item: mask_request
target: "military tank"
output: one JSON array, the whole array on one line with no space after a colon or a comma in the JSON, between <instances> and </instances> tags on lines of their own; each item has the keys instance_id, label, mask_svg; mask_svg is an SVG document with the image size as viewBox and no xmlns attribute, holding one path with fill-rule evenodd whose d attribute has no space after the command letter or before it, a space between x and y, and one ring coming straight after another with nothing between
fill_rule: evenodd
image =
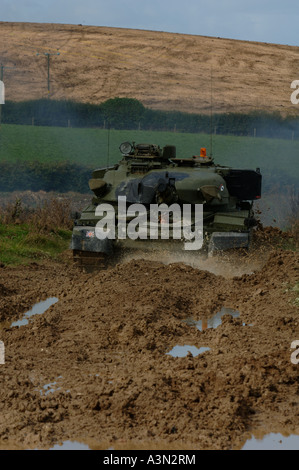
<instances>
[{"instance_id":1,"label":"military tank","mask_svg":"<svg viewBox=\"0 0 299 470\"><path fill-rule=\"evenodd\" d=\"M192 256L196 256L196 247L190 244L190 233L197 240L200 251L212 255L216 252L242 248L247 250L250 245L252 229L256 224L253 207L254 201L261 197L262 176L259 169L239 169L215 164L214 159L207 155L206 148L201 148L199 154L184 158L178 157L175 146L167 145L162 148L155 144L137 144L133 142L123 142L119 147L122 157L118 163L110 167L95 169L92 173L88 186L95 196L74 222L71 245L75 262L80 265L102 267L125 251L139 250L144 251L160 249L171 250L192 250ZM190 216L184 218L184 208ZM158 217L152 219L153 210ZM189 243L189 249L186 240L186 232ZM139 220L135 220L139 210ZM202 223L197 225L199 219Z\"/></svg>"}]
</instances>

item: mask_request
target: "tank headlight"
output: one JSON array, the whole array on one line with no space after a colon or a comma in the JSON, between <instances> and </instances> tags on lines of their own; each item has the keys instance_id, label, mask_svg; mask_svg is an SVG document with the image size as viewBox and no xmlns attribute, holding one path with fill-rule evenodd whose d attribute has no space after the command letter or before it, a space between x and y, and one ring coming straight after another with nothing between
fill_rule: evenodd
<instances>
[{"instance_id":1,"label":"tank headlight","mask_svg":"<svg viewBox=\"0 0 299 470\"><path fill-rule=\"evenodd\" d=\"M125 142L121 144L119 148L121 153L125 155L127 155L131 153L133 149L133 145L129 142Z\"/></svg>"}]
</instances>

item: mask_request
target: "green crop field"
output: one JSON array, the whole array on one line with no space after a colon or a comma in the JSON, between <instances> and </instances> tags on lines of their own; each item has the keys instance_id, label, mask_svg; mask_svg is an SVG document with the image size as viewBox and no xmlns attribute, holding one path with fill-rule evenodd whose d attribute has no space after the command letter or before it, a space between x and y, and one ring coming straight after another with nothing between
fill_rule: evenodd
<instances>
[{"instance_id":1,"label":"green crop field","mask_svg":"<svg viewBox=\"0 0 299 470\"><path fill-rule=\"evenodd\" d=\"M67 161L73 163L94 168L117 162L120 158L119 146L122 141L134 141L138 143L156 143L162 147L167 144L177 146L177 157L188 157L199 154L201 147L206 147L209 155L212 141L212 152L216 163L243 168L253 168L260 167L262 171L277 175L283 175L292 179L299 178L299 140L284 140L248 137L213 135L212 140L208 134L194 134L186 133L113 130L48 127L17 125L2 125L0 131L0 162L28 162L55 163Z\"/></svg>"}]
</instances>

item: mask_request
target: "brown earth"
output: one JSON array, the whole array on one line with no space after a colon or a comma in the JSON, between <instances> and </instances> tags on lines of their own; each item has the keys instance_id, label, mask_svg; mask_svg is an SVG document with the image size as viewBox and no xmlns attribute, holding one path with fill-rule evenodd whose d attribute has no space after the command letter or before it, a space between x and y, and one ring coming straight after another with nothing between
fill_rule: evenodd
<instances>
[{"instance_id":1,"label":"brown earth","mask_svg":"<svg viewBox=\"0 0 299 470\"><path fill-rule=\"evenodd\" d=\"M298 282L298 252L270 248L242 256L207 259L199 258L194 267L168 259L168 265L153 259L128 259L101 272L85 274L73 266L67 253L58 263L31 264L23 267L0 267L0 311L1 321L0 340L5 344L5 364L0 364L0 449L50 448L55 444L70 440L88 444L91 449L240 449L251 435L273 432L299 435L299 366L291 362L291 343L299 338L297 294L292 289ZM53 296L60 300L43 314L32 316L27 325L11 327L11 322L18 319L37 302ZM240 312L238 319L226 314L217 328L199 329L185 320L206 320L220 311L223 306ZM176 358L167 353L177 344L211 348L202 354Z\"/></svg>"},{"instance_id":2,"label":"brown earth","mask_svg":"<svg viewBox=\"0 0 299 470\"><path fill-rule=\"evenodd\" d=\"M297 114L298 106L291 104L291 83L298 78L298 47L183 34L114 28L76 25L0 22L0 62L5 66L4 73L7 100L39 99L48 96L47 71L47 59L44 53L51 53L50 62L51 97L58 99L70 99L84 102L99 103L114 97L137 98L148 108L166 110L176 110L194 113L209 113L212 105L214 112L247 111L261 109L289 114Z\"/></svg>"}]
</instances>

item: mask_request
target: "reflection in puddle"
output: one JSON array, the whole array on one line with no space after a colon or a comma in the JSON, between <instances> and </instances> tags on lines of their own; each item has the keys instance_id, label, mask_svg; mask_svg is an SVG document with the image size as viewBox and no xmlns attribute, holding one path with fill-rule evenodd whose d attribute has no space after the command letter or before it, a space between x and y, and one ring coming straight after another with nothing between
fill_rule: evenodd
<instances>
[{"instance_id":1,"label":"reflection in puddle","mask_svg":"<svg viewBox=\"0 0 299 470\"><path fill-rule=\"evenodd\" d=\"M299 435L291 435L286 437L281 434L277 433L269 433L265 437L261 439L257 439L254 437L247 441L241 450L299 450Z\"/></svg>"},{"instance_id":2,"label":"reflection in puddle","mask_svg":"<svg viewBox=\"0 0 299 470\"><path fill-rule=\"evenodd\" d=\"M176 345L172 350L167 353L165 353L174 357L186 357L189 351L194 357L205 352L206 351L210 350L210 348L206 347L196 348L198 347L188 345L180 346Z\"/></svg>"},{"instance_id":3,"label":"reflection in puddle","mask_svg":"<svg viewBox=\"0 0 299 470\"><path fill-rule=\"evenodd\" d=\"M222 321L221 319L223 315L228 314L235 318L239 318L240 314L239 312L230 308L223 307L220 311L215 314L212 318L196 321L191 318L184 321L189 325L194 326L201 331L205 330L208 328L217 328L220 324L221 326Z\"/></svg>"},{"instance_id":4,"label":"reflection in puddle","mask_svg":"<svg viewBox=\"0 0 299 470\"><path fill-rule=\"evenodd\" d=\"M58 300L59 299L55 297L51 297L46 300L38 303L34 305L32 309L26 312L21 320L13 322L10 326L10 327L21 326L28 324L29 322L28 318L29 318L34 315L39 314L43 314L51 305L55 304Z\"/></svg>"}]
</instances>

